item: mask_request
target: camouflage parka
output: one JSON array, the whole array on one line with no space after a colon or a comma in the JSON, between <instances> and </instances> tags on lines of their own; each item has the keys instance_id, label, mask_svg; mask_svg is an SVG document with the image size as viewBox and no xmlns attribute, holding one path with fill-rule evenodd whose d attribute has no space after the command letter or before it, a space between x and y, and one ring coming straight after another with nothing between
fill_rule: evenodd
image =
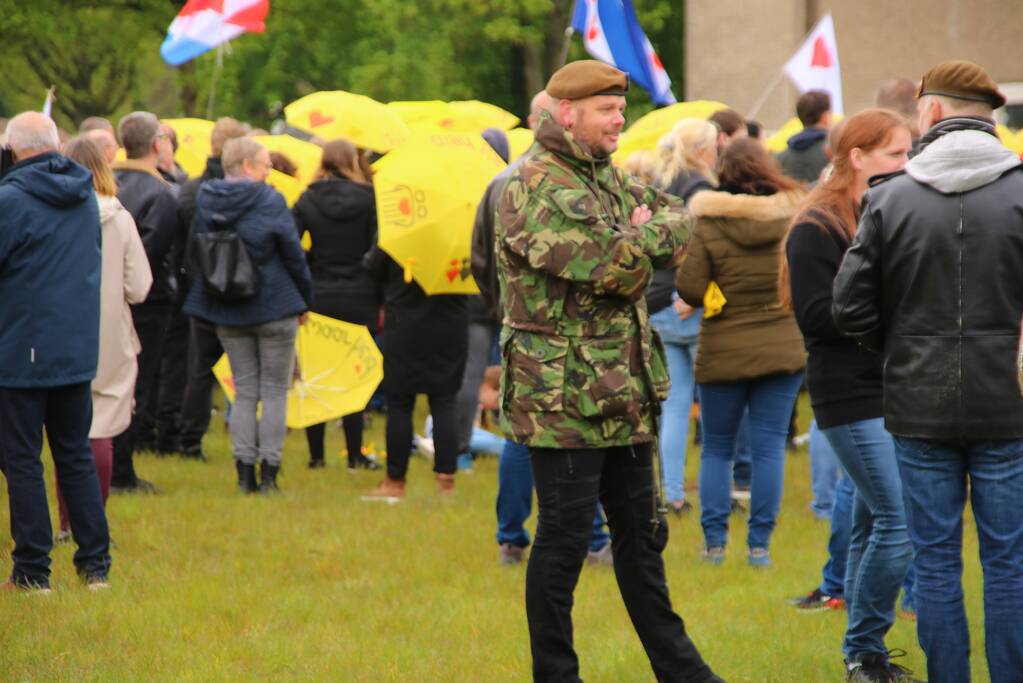
<instances>
[{"instance_id":1,"label":"camouflage parka","mask_svg":"<svg viewBox=\"0 0 1023 683\"><path fill-rule=\"evenodd\" d=\"M650 326L644 294L655 269L676 266L693 224L679 201L642 184L614 167L607 158L595 158L546 113L537 129L536 141L505 187L498 209L496 252L502 307L502 427L514 441L538 448L600 448L653 441L655 434L655 416L670 387L662 343ZM655 214L647 223L632 227L630 214L643 203Z\"/></svg>"}]
</instances>

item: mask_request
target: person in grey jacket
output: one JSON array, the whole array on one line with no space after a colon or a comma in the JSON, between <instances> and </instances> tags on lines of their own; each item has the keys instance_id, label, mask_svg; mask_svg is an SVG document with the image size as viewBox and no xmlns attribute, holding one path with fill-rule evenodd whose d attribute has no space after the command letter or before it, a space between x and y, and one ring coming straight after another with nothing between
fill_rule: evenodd
<instances>
[{"instance_id":1,"label":"person in grey jacket","mask_svg":"<svg viewBox=\"0 0 1023 683\"><path fill-rule=\"evenodd\" d=\"M963 511L968 496L972 503L984 577L985 645L991 682L1018 681L1023 667L1023 453L1023 397L1018 386L1020 322L1023 311L1023 171L1019 158L997 140L992 111L1006 102L992 79L976 63L946 62L925 73L917 96L922 150L900 173L876 178L866 194L856 237L840 268L834 286L833 314L837 328L883 354L883 409L886 429L894 435L910 537L915 551L917 625L931 683L970 681L970 641L961 588Z\"/></svg>"},{"instance_id":2,"label":"person in grey jacket","mask_svg":"<svg viewBox=\"0 0 1023 683\"><path fill-rule=\"evenodd\" d=\"M291 382L295 356L294 346L299 323L303 323L312 305L312 279L291 213L282 195L264 183L271 166L268 150L248 136L227 140L222 154L225 180L212 180L199 188L193 232L198 235L216 229L215 223L222 221L236 229L259 272L259 287L255 296L239 301L218 301L207 295L199 278L193 284L184 305L185 313L214 323L232 368L236 394L230 424L232 448L237 464L240 488L247 493L256 491L256 463L262 461L259 489L266 493L276 491L284 441L287 392ZM257 406L262 404L262 415L257 422Z\"/></svg>"}]
</instances>

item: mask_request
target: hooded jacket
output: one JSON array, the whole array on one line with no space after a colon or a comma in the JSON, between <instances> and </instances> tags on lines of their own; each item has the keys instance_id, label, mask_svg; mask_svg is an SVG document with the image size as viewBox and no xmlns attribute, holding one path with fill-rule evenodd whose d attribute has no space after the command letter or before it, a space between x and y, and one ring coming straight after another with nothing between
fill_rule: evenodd
<instances>
[{"instance_id":1,"label":"hooded jacket","mask_svg":"<svg viewBox=\"0 0 1023 683\"><path fill-rule=\"evenodd\" d=\"M293 210L296 225L300 236L306 232L310 234L312 245L307 255L312 277L317 312L354 323L375 326L380 304L377 286L362 263L376 242L377 226L374 194L372 186L360 185L344 178L332 177L312 183L299 199Z\"/></svg>"},{"instance_id":2,"label":"hooded jacket","mask_svg":"<svg viewBox=\"0 0 1023 683\"><path fill-rule=\"evenodd\" d=\"M54 151L27 159L13 166L0 180L0 386L11 388L35 388L61 386L90 381L96 374L99 343L101 260L101 233L99 213L90 171Z\"/></svg>"},{"instance_id":3,"label":"hooded jacket","mask_svg":"<svg viewBox=\"0 0 1023 683\"><path fill-rule=\"evenodd\" d=\"M193 231L196 235L212 230L213 214L220 214L236 229L258 270L260 283L258 291L252 298L239 302L221 302L207 296L200 280L194 281L184 305L185 313L218 325L231 326L247 326L258 325L301 314L311 308L312 300L311 278L292 215L283 197L269 185L243 180L213 180L202 185L198 191Z\"/></svg>"},{"instance_id":4,"label":"hooded jacket","mask_svg":"<svg viewBox=\"0 0 1023 683\"><path fill-rule=\"evenodd\" d=\"M700 306L709 283L715 281L727 300L721 314L702 321L695 364L695 378L698 383L741 381L777 374L792 374L804 369L806 361L802 338L792 313L782 308L778 302L777 285L780 243L804 193L798 191L762 196L705 191L694 195L688 205L696 219L696 227L675 279L680 297L691 306Z\"/></svg>"},{"instance_id":5,"label":"hooded jacket","mask_svg":"<svg viewBox=\"0 0 1023 683\"><path fill-rule=\"evenodd\" d=\"M828 132L820 128L807 128L791 137L787 143L787 148L776 156L785 174L799 181L810 183L817 181L821 172L828 163L824 150Z\"/></svg>"},{"instance_id":6,"label":"hooded jacket","mask_svg":"<svg viewBox=\"0 0 1023 683\"><path fill-rule=\"evenodd\" d=\"M884 353L883 409L887 429L895 435L940 440L1023 439L1023 402L1017 380L1020 321L1023 310L1023 178L1019 159L992 135L978 130L957 130L928 143L903 171L881 179L866 193L857 234L835 280L833 310L837 328Z\"/></svg>"}]
</instances>

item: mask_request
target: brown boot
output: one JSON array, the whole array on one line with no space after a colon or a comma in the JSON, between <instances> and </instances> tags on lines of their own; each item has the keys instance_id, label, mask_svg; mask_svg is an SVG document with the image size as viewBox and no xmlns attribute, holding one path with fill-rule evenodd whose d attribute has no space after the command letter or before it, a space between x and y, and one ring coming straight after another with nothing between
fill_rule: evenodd
<instances>
[{"instance_id":1,"label":"brown boot","mask_svg":"<svg viewBox=\"0 0 1023 683\"><path fill-rule=\"evenodd\" d=\"M437 473L436 475L437 489L439 494L445 496L454 494L455 488L455 474L449 474Z\"/></svg>"},{"instance_id":2,"label":"brown boot","mask_svg":"<svg viewBox=\"0 0 1023 683\"><path fill-rule=\"evenodd\" d=\"M367 501L379 501L392 504L400 502L404 498L406 483L404 479L399 480L393 479L385 475L384 480L379 483L375 489L366 495L362 496L362 500Z\"/></svg>"}]
</instances>

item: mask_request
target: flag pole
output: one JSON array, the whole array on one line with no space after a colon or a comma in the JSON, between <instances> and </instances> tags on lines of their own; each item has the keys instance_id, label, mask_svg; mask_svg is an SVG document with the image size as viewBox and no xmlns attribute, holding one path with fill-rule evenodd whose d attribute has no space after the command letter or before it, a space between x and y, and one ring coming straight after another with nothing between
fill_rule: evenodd
<instances>
[{"instance_id":1,"label":"flag pole","mask_svg":"<svg viewBox=\"0 0 1023 683\"><path fill-rule=\"evenodd\" d=\"M780 69L776 75L763 91L755 103L747 118L754 119L769 97L780 84L784 76L784 71Z\"/></svg>"},{"instance_id":2,"label":"flag pole","mask_svg":"<svg viewBox=\"0 0 1023 683\"><path fill-rule=\"evenodd\" d=\"M559 59L558 68L562 67L566 64L571 43L571 39L574 34L574 30L570 24L564 31L565 38Z\"/></svg>"},{"instance_id":3,"label":"flag pole","mask_svg":"<svg viewBox=\"0 0 1023 683\"><path fill-rule=\"evenodd\" d=\"M223 59L224 43L217 45L216 61L212 77L211 78L210 93L208 101L207 116L207 120L213 120L217 80L220 73L223 67Z\"/></svg>"}]
</instances>

